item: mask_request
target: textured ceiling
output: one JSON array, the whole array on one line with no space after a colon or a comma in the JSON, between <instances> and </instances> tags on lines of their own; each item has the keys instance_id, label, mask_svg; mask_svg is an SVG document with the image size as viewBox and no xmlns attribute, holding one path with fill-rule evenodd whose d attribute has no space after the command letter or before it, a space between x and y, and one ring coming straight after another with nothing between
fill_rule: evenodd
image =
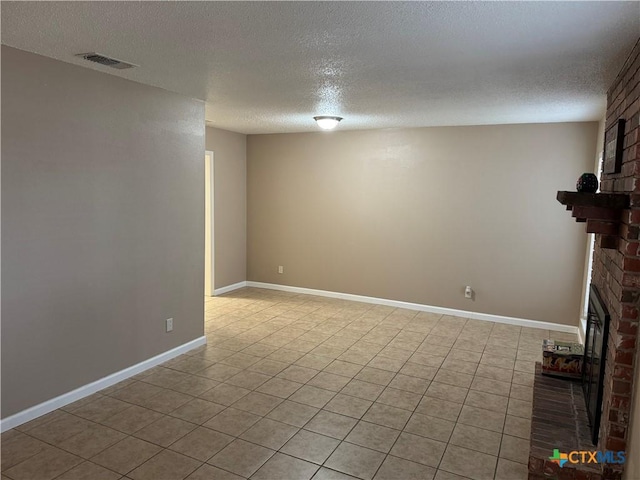
<instances>
[{"instance_id":1,"label":"textured ceiling","mask_svg":"<svg viewBox=\"0 0 640 480\"><path fill-rule=\"evenodd\" d=\"M340 129L597 120L603 115L606 88L640 34L640 2L12 2L2 1L2 44L91 68L207 101L206 124L244 133L317 131L311 116L324 114L344 116ZM73 54L94 51L141 66L121 72L75 58Z\"/></svg>"}]
</instances>

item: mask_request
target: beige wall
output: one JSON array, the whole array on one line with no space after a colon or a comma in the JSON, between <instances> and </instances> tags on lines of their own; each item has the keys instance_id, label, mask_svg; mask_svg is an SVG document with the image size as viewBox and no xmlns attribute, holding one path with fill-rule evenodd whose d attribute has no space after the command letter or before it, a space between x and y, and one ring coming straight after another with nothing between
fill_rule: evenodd
<instances>
[{"instance_id":1,"label":"beige wall","mask_svg":"<svg viewBox=\"0 0 640 480\"><path fill-rule=\"evenodd\" d=\"M2 412L3 418L168 350L203 335L204 185L204 103L109 75L2 46ZM174 317L174 332L165 334L165 318Z\"/></svg>"},{"instance_id":2,"label":"beige wall","mask_svg":"<svg viewBox=\"0 0 640 480\"><path fill-rule=\"evenodd\" d=\"M574 190L577 176L593 169L598 123L580 123L426 128L248 136L248 280L350 293L486 313L574 325L578 324L587 234L555 199L557 190ZM477 294L474 301L464 299L464 285L471 285ZM284 265L284 274L277 274L277 265Z\"/></svg>"},{"instance_id":3,"label":"beige wall","mask_svg":"<svg viewBox=\"0 0 640 480\"><path fill-rule=\"evenodd\" d=\"M214 276L215 288L220 288L246 280L246 139L246 135L209 127L206 127L206 149L214 152L214 191L215 241Z\"/></svg>"}]
</instances>

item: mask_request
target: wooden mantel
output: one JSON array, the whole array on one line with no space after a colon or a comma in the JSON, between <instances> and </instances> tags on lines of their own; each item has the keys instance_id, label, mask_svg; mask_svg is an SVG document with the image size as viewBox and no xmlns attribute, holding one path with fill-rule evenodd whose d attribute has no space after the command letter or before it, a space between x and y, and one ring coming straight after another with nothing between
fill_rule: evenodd
<instances>
[{"instance_id":1,"label":"wooden mantel","mask_svg":"<svg viewBox=\"0 0 640 480\"><path fill-rule=\"evenodd\" d=\"M558 191L557 200L571 211L577 222L586 222L586 232L601 234L600 243L601 248L617 248L617 240L621 221L622 211L629 207L629 195L613 193L589 193L565 191Z\"/></svg>"}]
</instances>

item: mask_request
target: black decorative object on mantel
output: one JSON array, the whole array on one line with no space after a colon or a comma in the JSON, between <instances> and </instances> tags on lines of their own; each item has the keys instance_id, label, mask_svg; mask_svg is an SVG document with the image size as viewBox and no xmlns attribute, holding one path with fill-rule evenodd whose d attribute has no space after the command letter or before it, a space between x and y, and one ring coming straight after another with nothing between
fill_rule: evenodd
<instances>
[{"instance_id":1,"label":"black decorative object on mantel","mask_svg":"<svg viewBox=\"0 0 640 480\"><path fill-rule=\"evenodd\" d=\"M598 180L596 175L592 173L583 173L579 178L576 185L577 192L588 193L595 193L598 188Z\"/></svg>"}]
</instances>

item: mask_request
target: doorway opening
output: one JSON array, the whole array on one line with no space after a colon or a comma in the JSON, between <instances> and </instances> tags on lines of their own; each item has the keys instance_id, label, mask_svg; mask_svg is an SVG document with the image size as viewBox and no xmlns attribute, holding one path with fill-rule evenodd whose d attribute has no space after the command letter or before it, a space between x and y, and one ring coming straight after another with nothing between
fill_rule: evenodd
<instances>
[{"instance_id":1,"label":"doorway opening","mask_svg":"<svg viewBox=\"0 0 640 480\"><path fill-rule=\"evenodd\" d=\"M214 231L214 151L206 151L205 154L205 284L205 296L211 297L214 296L215 288L214 273L215 251L214 244L215 240Z\"/></svg>"}]
</instances>

